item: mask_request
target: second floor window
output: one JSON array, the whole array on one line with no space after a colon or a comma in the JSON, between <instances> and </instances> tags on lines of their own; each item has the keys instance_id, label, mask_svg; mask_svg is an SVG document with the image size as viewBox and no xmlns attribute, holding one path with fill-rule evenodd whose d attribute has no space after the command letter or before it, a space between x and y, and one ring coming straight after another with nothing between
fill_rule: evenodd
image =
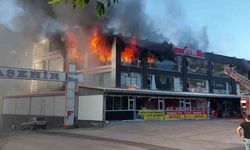
<instances>
[{"instance_id":1,"label":"second floor window","mask_svg":"<svg viewBox=\"0 0 250 150\"><path fill-rule=\"evenodd\" d=\"M190 73L204 74L208 73L207 72L208 67L207 69L208 64L207 66L207 61L203 59L200 59L187 57L187 72Z\"/></svg>"}]
</instances>

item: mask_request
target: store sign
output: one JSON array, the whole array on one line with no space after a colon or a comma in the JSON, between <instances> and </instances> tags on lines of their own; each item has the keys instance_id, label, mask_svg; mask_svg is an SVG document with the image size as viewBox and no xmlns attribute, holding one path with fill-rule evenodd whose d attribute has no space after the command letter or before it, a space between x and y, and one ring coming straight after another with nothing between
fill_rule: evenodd
<instances>
[{"instance_id":1,"label":"store sign","mask_svg":"<svg viewBox=\"0 0 250 150\"><path fill-rule=\"evenodd\" d=\"M207 115L205 111L193 110L189 110L185 111L165 111L165 118L166 120L173 119L206 119L207 117Z\"/></svg>"},{"instance_id":2,"label":"store sign","mask_svg":"<svg viewBox=\"0 0 250 150\"><path fill-rule=\"evenodd\" d=\"M39 80L56 81L65 81L66 79L66 74L63 72L48 71L44 70L38 70L28 69L16 68L0 67L0 78L17 79L34 80Z\"/></svg>"},{"instance_id":3,"label":"store sign","mask_svg":"<svg viewBox=\"0 0 250 150\"><path fill-rule=\"evenodd\" d=\"M143 119L146 120L164 120L164 112L163 111L153 110L140 110L139 112Z\"/></svg>"},{"instance_id":4,"label":"store sign","mask_svg":"<svg viewBox=\"0 0 250 150\"><path fill-rule=\"evenodd\" d=\"M184 113L184 111L166 111L165 114L165 118L166 120L173 119L184 119L185 118Z\"/></svg>"},{"instance_id":5,"label":"store sign","mask_svg":"<svg viewBox=\"0 0 250 150\"><path fill-rule=\"evenodd\" d=\"M174 48L175 53L177 54L190 56L195 57L201 58L205 58L205 53L199 50L196 50L188 48Z\"/></svg>"},{"instance_id":6,"label":"store sign","mask_svg":"<svg viewBox=\"0 0 250 150\"><path fill-rule=\"evenodd\" d=\"M66 82L66 101L65 110L64 121L64 125L66 128L71 127L74 125L75 110L75 106L76 94L75 95L77 81L78 82L83 82L83 75L81 74L76 74L76 65L74 64L69 64L68 71L67 73L63 72L59 72L43 70L25 69L20 68L16 68L0 67L0 78L14 79L35 80L42 80L51 81Z\"/></svg>"}]
</instances>

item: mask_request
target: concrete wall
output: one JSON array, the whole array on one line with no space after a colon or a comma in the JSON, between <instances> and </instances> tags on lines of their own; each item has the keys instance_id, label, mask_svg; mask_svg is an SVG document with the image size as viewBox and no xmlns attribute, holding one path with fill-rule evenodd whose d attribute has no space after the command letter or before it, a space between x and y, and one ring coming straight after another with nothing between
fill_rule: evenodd
<instances>
[{"instance_id":1,"label":"concrete wall","mask_svg":"<svg viewBox=\"0 0 250 150\"><path fill-rule=\"evenodd\" d=\"M78 114L78 120L98 121L103 121L103 95L92 95L90 96L79 96Z\"/></svg>"}]
</instances>

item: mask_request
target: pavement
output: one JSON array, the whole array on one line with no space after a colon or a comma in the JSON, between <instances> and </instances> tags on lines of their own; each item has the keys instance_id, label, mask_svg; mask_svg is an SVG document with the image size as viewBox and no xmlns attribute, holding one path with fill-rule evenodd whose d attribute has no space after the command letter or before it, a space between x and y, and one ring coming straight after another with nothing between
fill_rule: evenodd
<instances>
[{"instance_id":1,"label":"pavement","mask_svg":"<svg viewBox=\"0 0 250 150\"><path fill-rule=\"evenodd\" d=\"M93 150L102 149L116 149L123 150L123 149L136 150L191 150L243 150L244 148L243 142L236 133L236 129L242 120L181 120L177 121L124 121L112 122L104 128L89 128L67 129L46 130L46 131L41 130L34 132L17 132L16 134L8 136L7 140L2 140L0 135L0 148L1 146L1 142L5 145L1 147L3 150L20 149L54 149L60 149L64 150L69 149ZM60 142L63 144L54 144Z\"/></svg>"}]
</instances>

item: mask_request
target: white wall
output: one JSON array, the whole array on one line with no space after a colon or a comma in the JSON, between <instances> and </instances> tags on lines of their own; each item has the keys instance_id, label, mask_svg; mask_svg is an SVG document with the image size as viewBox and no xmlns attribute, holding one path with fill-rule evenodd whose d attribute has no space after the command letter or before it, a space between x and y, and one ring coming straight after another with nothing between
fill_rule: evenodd
<instances>
[{"instance_id":1,"label":"white wall","mask_svg":"<svg viewBox=\"0 0 250 150\"><path fill-rule=\"evenodd\" d=\"M56 96L55 99L55 103L54 116L64 116L65 110L65 96Z\"/></svg>"},{"instance_id":2,"label":"white wall","mask_svg":"<svg viewBox=\"0 0 250 150\"><path fill-rule=\"evenodd\" d=\"M103 121L103 95L92 95L90 96L79 96L78 114L78 119L81 120L88 120L99 121Z\"/></svg>"},{"instance_id":3,"label":"white wall","mask_svg":"<svg viewBox=\"0 0 250 150\"><path fill-rule=\"evenodd\" d=\"M20 114L27 115L31 112L29 112L30 106L30 98L19 98L21 99L16 99L17 103L16 101L16 114Z\"/></svg>"},{"instance_id":4,"label":"white wall","mask_svg":"<svg viewBox=\"0 0 250 150\"><path fill-rule=\"evenodd\" d=\"M64 116L65 106L65 96L46 96L44 97L30 97L10 98L5 98L3 101L3 114L9 114L28 115L33 115L52 116Z\"/></svg>"}]
</instances>

